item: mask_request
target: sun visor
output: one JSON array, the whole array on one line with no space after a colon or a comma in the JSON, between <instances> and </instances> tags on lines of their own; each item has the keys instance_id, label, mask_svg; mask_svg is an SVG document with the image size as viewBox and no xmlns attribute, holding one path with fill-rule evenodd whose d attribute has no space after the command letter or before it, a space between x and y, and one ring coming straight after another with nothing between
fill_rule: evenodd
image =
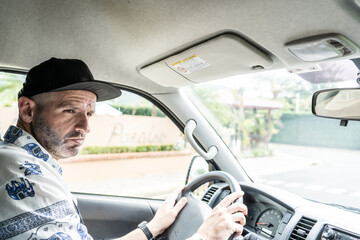
<instances>
[{"instance_id":1,"label":"sun visor","mask_svg":"<svg viewBox=\"0 0 360 240\"><path fill-rule=\"evenodd\" d=\"M232 34L224 34L185 50L175 55L169 57L140 69L140 73L144 76L161 85L166 86L180 87L195 83L199 83L208 81L237 75L247 73L251 73L259 70L268 69L273 65L273 60L262 51L236 35Z\"/></svg>"}]
</instances>

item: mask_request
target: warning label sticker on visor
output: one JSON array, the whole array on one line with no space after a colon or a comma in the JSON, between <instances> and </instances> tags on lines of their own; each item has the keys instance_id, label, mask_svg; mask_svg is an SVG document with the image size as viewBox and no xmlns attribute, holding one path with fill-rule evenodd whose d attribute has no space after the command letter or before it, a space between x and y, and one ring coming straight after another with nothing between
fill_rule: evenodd
<instances>
[{"instance_id":1,"label":"warning label sticker on visor","mask_svg":"<svg viewBox=\"0 0 360 240\"><path fill-rule=\"evenodd\" d=\"M199 57L199 56L195 54L195 55L174 63L170 65L176 70L176 71L182 74L190 74L197 71L210 67L211 65L204 60Z\"/></svg>"}]
</instances>

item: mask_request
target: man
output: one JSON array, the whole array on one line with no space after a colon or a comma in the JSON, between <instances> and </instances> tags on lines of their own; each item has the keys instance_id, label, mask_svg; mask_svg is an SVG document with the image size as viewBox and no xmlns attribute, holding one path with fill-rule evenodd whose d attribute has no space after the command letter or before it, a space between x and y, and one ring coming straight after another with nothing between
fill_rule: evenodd
<instances>
[{"instance_id":1,"label":"man","mask_svg":"<svg viewBox=\"0 0 360 240\"><path fill-rule=\"evenodd\" d=\"M82 221L80 213L71 194L61 176L62 170L57 160L77 155L78 151L90 129L88 121L95 111L95 103L120 96L120 90L104 82L94 80L93 76L85 63L79 60L51 58L30 70L23 86L18 95L19 118L16 126L10 126L4 137L4 142L0 142L0 239L92 239ZM202 225L192 239L226 239L234 232L241 234L245 222L246 206L238 203L232 204L235 200L241 197L243 193L233 193L224 199L213 211L211 215ZM120 239L149 239L162 233L173 223L176 217L186 203L186 197L176 203L177 191L166 200L149 223L139 225L139 227Z\"/></svg>"}]
</instances>

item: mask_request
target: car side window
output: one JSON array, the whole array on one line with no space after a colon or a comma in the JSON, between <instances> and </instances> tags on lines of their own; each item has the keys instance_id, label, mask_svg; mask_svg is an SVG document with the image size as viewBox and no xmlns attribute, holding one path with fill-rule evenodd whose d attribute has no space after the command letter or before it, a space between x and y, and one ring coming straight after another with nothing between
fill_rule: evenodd
<instances>
[{"instance_id":1,"label":"car side window","mask_svg":"<svg viewBox=\"0 0 360 240\"><path fill-rule=\"evenodd\" d=\"M140 96L130 92L122 91L122 95L117 99L97 103L95 114L91 116L89 121L91 132L87 134L86 139L77 157L59 160L63 170L63 177L68 186L70 191L75 192L135 197L163 199L171 192L185 183L186 176L193 153L181 132L171 120L151 102ZM3 136L10 124L15 125L18 117L17 100L17 93L21 89L24 79L23 75L0 73L0 135Z\"/></svg>"},{"instance_id":2,"label":"car side window","mask_svg":"<svg viewBox=\"0 0 360 240\"><path fill-rule=\"evenodd\" d=\"M1 140L10 124L15 125L18 117L17 98L18 91L22 88L22 85L25 79L25 75L19 74L15 74L4 72L0 72L0 134Z\"/></svg>"},{"instance_id":3,"label":"car side window","mask_svg":"<svg viewBox=\"0 0 360 240\"><path fill-rule=\"evenodd\" d=\"M192 152L186 143L183 134L169 118L153 104L144 98L130 92L122 91L122 95L117 99L97 103L95 114L90 117L90 131L78 156L60 161L64 178L72 192L77 192L163 199L171 192L184 184L192 156Z\"/></svg>"}]
</instances>

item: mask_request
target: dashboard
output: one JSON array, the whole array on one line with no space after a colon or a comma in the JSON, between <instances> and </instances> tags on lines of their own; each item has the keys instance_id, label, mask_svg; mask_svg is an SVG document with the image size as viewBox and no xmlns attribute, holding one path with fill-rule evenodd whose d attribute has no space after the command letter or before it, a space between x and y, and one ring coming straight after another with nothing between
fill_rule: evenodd
<instances>
[{"instance_id":1,"label":"dashboard","mask_svg":"<svg viewBox=\"0 0 360 240\"><path fill-rule=\"evenodd\" d=\"M243 200L244 204L248 207L248 216L246 216L246 222L243 235L252 235L251 239L264 240L269 240L273 239L280 240L303 240L307 239L316 240L360 240L360 214L344 210L336 207L310 201L288 192L272 187L266 185L246 182L239 184L245 193ZM201 199L213 208L224 198L230 193L228 185L221 182L212 184Z\"/></svg>"}]
</instances>

